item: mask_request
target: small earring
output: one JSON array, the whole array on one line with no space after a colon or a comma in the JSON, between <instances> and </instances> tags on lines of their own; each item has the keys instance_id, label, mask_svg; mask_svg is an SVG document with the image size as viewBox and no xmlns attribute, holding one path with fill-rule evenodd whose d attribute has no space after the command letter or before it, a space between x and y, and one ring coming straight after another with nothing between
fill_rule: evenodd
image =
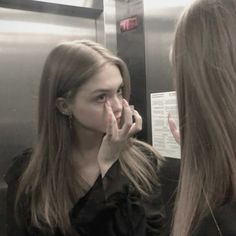
<instances>
[{"instance_id":1,"label":"small earring","mask_svg":"<svg viewBox=\"0 0 236 236\"><path fill-rule=\"evenodd\" d=\"M69 128L72 129L73 121L73 117L71 112L68 116L69 124Z\"/></svg>"}]
</instances>

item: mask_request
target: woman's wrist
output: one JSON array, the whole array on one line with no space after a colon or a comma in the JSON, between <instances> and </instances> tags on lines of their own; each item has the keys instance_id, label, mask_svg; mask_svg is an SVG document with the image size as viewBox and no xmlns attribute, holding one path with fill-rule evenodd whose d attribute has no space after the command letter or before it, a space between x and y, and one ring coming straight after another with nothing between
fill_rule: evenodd
<instances>
[{"instance_id":1,"label":"woman's wrist","mask_svg":"<svg viewBox=\"0 0 236 236\"><path fill-rule=\"evenodd\" d=\"M107 172L118 159L118 155L117 154L117 158L105 159L107 158L98 158L98 162L100 170L100 171L102 178L106 175Z\"/></svg>"}]
</instances>

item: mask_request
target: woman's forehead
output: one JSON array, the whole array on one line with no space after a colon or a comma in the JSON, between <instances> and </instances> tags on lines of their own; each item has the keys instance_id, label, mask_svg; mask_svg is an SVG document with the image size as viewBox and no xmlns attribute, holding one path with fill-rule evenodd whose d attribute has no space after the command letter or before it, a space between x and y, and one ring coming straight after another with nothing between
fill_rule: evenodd
<instances>
[{"instance_id":1,"label":"woman's forehead","mask_svg":"<svg viewBox=\"0 0 236 236\"><path fill-rule=\"evenodd\" d=\"M120 72L119 68L117 66L110 64L106 64L94 75L86 82L81 86L82 89L86 89L90 91L99 90L104 90L111 89L115 87L119 87L122 83L123 85L123 79Z\"/></svg>"}]
</instances>

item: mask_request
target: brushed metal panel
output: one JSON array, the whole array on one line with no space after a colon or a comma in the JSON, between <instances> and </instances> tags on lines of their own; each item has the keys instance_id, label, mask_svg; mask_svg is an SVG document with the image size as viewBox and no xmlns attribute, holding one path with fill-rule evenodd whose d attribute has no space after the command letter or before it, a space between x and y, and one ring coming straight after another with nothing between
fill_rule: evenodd
<instances>
[{"instance_id":1,"label":"brushed metal panel","mask_svg":"<svg viewBox=\"0 0 236 236\"><path fill-rule=\"evenodd\" d=\"M97 42L101 43L115 54L117 54L117 38L116 19L116 1L114 0L103 0L103 5L104 9L102 14L98 17L96 21L97 37Z\"/></svg>"},{"instance_id":2,"label":"brushed metal panel","mask_svg":"<svg viewBox=\"0 0 236 236\"><path fill-rule=\"evenodd\" d=\"M120 0L116 2L117 14L117 43L118 55L126 62L129 69L130 74L131 78L131 92L130 103L135 106L135 107L143 118L143 127L142 131L137 134L137 138L142 140L147 141L147 135L146 102L146 80L145 65L144 28L143 5L143 0L130 0L128 1ZM134 29L126 31L121 31L120 27L120 21L134 16L137 18L138 25Z\"/></svg>"},{"instance_id":3,"label":"brushed metal panel","mask_svg":"<svg viewBox=\"0 0 236 236\"><path fill-rule=\"evenodd\" d=\"M174 90L174 85L172 77L172 72L169 59L169 53L174 34L175 29L175 25L179 16L183 9L184 5L186 5L189 0L180 1L180 0L172 1L168 1L160 0L162 1L143 0L144 8L145 30L145 55L146 63L147 95L147 108L148 130L148 140L152 141L151 140L152 135L151 132L151 122L150 99L150 93L157 92L164 92Z\"/></svg>"},{"instance_id":4,"label":"brushed metal panel","mask_svg":"<svg viewBox=\"0 0 236 236\"><path fill-rule=\"evenodd\" d=\"M87 39L96 40L95 20L82 18L18 10L4 8L0 8L0 13L1 17L0 22L0 81L1 79L0 93L0 183L3 182L1 178L5 172L8 165L13 157L24 149L31 146L34 141L35 133L38 89L42 68L49 51L57 44L61 41L68 40L72 40L85 38Z\"/></svg>"},{"instance_id":5,"label":"brushed metal panel","mask_svg":"<svg viewBox=\"0 0 236 236\"><path fill-rule=\"evenodd\" d=\"M25 1L19 0L0 0L0 7L10 8L17 9L33 11L40 12L46 12L54 14L58 14L72 16L78 16L86 18L91 18L96 19L101 13L103 9L103 0L84 0L86 1L78 0L23 0Z\"/></svg>"},{"instance_id":6,"label":"brushed metal panel","mask_svg":"<svg viewBox=\"0 0 236 236\"><path fill-rule=\"evenodd\" d=\"M101 0L69 0L34 0L32 1L43 2L54 3L64 5L80 7L89 8L98 9L102 10L103 8L103 1Z\"/></svg>"}]
</instances>

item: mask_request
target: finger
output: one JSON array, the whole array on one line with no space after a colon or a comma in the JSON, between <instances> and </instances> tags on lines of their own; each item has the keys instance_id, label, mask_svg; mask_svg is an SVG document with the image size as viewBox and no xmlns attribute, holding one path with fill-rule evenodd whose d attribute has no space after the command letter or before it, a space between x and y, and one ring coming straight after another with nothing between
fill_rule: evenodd
<instances>
[{"instance_id":1,"label":"finger","mask_svg":"<svg viewBox=\"0 0 236 236\"><path fill-rule=\"evenodd\" d=\"M175 120L173 119L170 113L168 115L168 124L171 132L174 138L179 145L180 143L180 134L177 128Z\"/></svg>"},{"instance_id":2,"label":"finger","mask_svg":"<svg viewBox=\"0 0 236 236\"><path fill-rule=\"evenodd\" d=\"M111 140L112 134L112 118L110 114L108 116L106 130L106 134L109 140L110 138Z\"/></svg>"},{"instance_id":3,"label":"finger","mask_svg":"<svg viewBox=\"0 0 236 236\"><path fill-rule=\"evenodd\" d=\"M171 130L173 130L177 129L176 124L171 114L169 112L168 114L168 123Z\"/></svg>"},{"instance_id":4,"label":"finger","mask_svg":"<svg viewBox=\"0 0 236 236\"><path fill-rule=\"evenodd\" d=\"M112 115L110 111L110 103L109 105L106 101L105 105L106 117L107 120L106 125L106 135L110 138L112 135Z\"/></svg>"},{"instance_id":5,"label":"finger","mask_svg":"<svg viewBox=\"0 0 236 236\"><path fill-rule=\"evenodd\" d=\"M117 122L116 120L110 104L108 100L105 104L105 106L107 114L107 134L110 139L114 137L114 136L116 137L118 130L117 132L118 128Z\"/></svg>"},{"instance_id":6,"label":"finger","mask_svg":"<svg viewBox=\"0 0 236 236\"><path fill-rule=\"evenodd\" d=\"M133 113L130 107L129 106L128 102L124 99L123 100L123 112L124 122L122 127L120 131L122 133L120 134L124 136L128 135L129 132L131 127L132 127L133 122L132 119L132 113Z\"/></svg>"},{"instance_id":7,"label":"finger","mask_svg":"<svg viewBox=\"0 0 236 236\"><path fill-rule=\"evenodd\" d=\"M129 136L131 136L142 130L142 122L143 124L142 118L139 113L135 110L133 112L134 121L135 121L132 125L132 127L131 127L129 132Z\"/></svg>"}]
</instances>

